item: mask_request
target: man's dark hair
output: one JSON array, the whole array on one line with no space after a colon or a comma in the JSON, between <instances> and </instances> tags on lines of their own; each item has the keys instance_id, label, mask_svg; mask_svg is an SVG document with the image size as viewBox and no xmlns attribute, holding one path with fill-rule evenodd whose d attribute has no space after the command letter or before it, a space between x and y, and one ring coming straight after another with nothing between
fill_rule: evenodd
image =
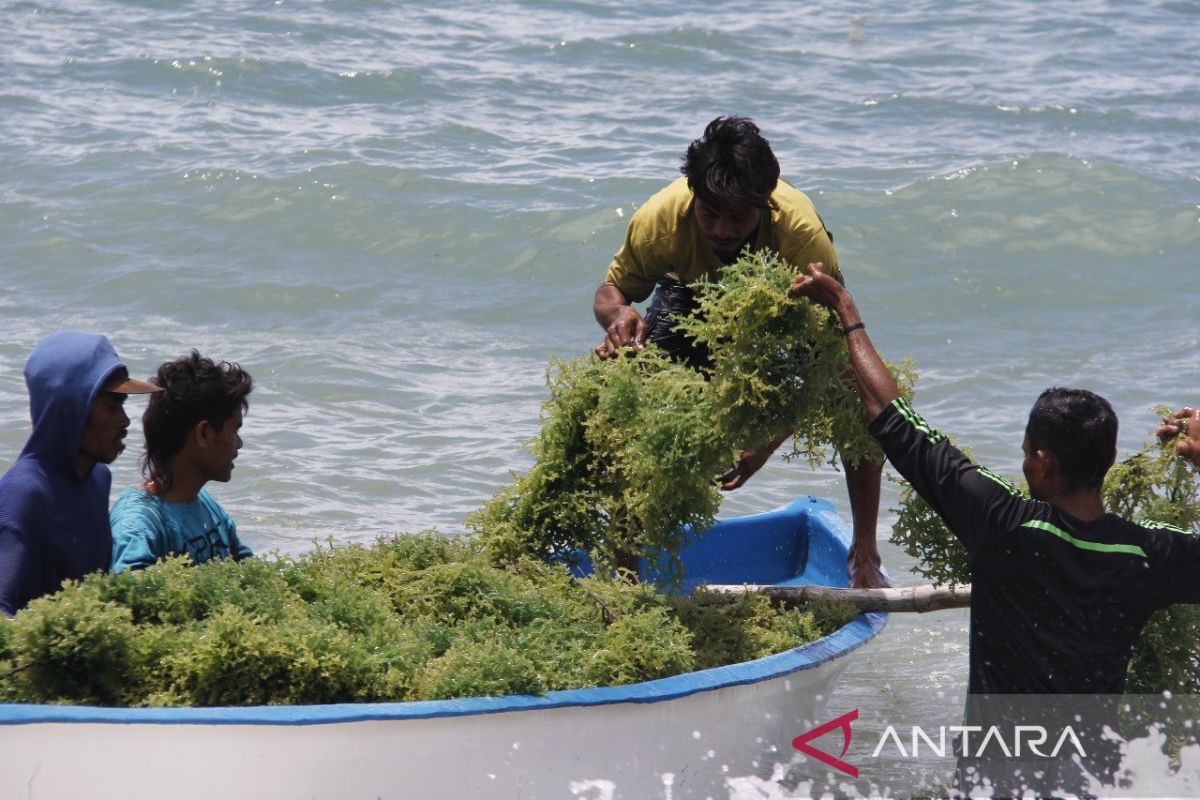
<instances>
[{"instance_id":1,"label":"man's dark hair","mask_svg":"<svg viewBox=\"0 0 1200 800\"><path fill-rule=\"evenodd\" d=\"M1103 398L1087 390L1054 387L1046 390L1036 399L1025 432L1031 448L1048 450L1058 458L1068 490L1100 488L1105 475L1115 459L1118 419L1110 404Z\"/></svg>"},{"instance_id":2,"label":"man's dark hair","mask_svg":"<svg viewBox=\"0 0 1200 800\"><path fill-rule=\"evenodd\" d=\"M154 484L159 495L171 487L170 461L183 447L190 433L200 421L207 421L220 431L239 407L245 412L248 408L247 396L251 393L253 385L252 377L236 363L215 362L194 350L189 354L160 365L151 381L165 390L151 395L143 419L146 451L142 459L142 471Z\"/></svg>"},{"instance_id":3,"label":"man's dark hair","mask_svg":"<svg viewBox=\"0 0 1200 800\"><path fill-rule=\"evenodd\" d=\"M767 140L761 136L758 126L746 116L717 117L706 128L702 137L689 145L680 168L695 196L706 205L720 211L743 207L774 208L770 198L778 183L780 168Z\"/></svg>"}]
</instances>

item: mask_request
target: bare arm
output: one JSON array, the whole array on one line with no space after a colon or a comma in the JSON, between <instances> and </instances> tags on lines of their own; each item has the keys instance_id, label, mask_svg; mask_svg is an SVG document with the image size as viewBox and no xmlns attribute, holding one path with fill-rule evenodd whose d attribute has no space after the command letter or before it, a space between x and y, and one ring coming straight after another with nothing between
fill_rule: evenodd
<instances>
[{"instance_id":1,"label":"bare arm","mask_svg":"<svg viewBox=\"0 0 1200 800\"><path fill-rule=\"evenodd\" d=\"M794 297L807 297L837 313L845 330L850 359L868 418L873 420L901 394L894 379L870 340L853 299L847 290L833 278L822 271L820 263L809 265L810 274L797 277L788 293Z\"/></svg>"},{"instance_id":2,"label":"bare arm","mask_svg":"<svg viewBox=\"0 0 1200 800\"><path fill-rule=\"evenodd\" d=\"M599 286L595 293L593 309L596 320L605 331L605 340L594 350L602 359L614 356L619 349L631 344L639 347L644 343L647 332L645 323L641 316L632 306L628 297L617 287L606 283Z\"/></svg>"},{"instance_id":3,"label":"bare arm","mask_svg":"<svg viewBox=\"0 0 1200 800\"><path fill-rule=\"evenodd\" d=\"M852 297L836 279L823 272L821 263L808 265L810 274L797 277L789 292L793 296L807 297L835 311L845 329L850 360L868 418L873 420L892 402L900 396L899 388L871 342ZM876 543L875 528L878 517L882 463L865 460L854 466L844 462L854 523L854 538L850 554L852 586L873 588L887 585L879 569L880 559Z\"/></svg>"},{"instance_id":4,"label":"bare arm","mask_svg":"<svg viewBox=\"0 0 1200 800\"><path fill-rule=\"evenodd\" d=\"M744 451L735 467L719 477L722 490L731 491L741 487L763 466L770 457L794 432L789 429L768 443L756 449Z\"/></svg>"}]
</instances>

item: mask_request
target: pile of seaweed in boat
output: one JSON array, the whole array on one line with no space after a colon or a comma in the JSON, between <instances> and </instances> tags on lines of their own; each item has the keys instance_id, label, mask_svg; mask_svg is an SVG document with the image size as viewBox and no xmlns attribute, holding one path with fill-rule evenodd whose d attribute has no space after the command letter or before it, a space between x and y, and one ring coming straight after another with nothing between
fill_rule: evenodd
<instances>
[{"instance_id":1,"label":"pile of seaweed in boat","mask_svg":"<svg viewBox=\"0 0 1200 800\"><path fill-rule=\"evenodd\" d=\"M1175 442L1145 444L1138 453L1117 463L1106 476L1103 491L1107 511L1128 519L1163 522L1194 534L1200 529L1200 489L1190 464L1176 452ZM1176 605L1153 614L1144 630L1128 667L1126 692L1133 694L1200 694L1200 605ZM918 561L915 571L938 584L958 585L970 582L970 567L966 551L928 504L905 483L900 499L892 540ZM1170 412L1165 406L1155 410L1162 417Z\"/></svg>"},{"instance_id":2,"label":"pile of seaweed in boat","mask_svg":"<svg viewBox=\"0 0 1200 800\"><path fill-rule=\"evenodd\" d=\"M631 683L762 657L829 634L858 613L846 606L818 602L801 609L776 609L763 596L671 595L644 584L606 578L573 578L564 567L526 559L498 568L474 544L433 534L401 536L367 545L322 548L299 557L213 562L194 567L180 557L139 572L91 576L31 605L0 629L0 701L125 706L202 706L421 700L526 693Z\"/></svg>"},{"instance_id":3,"label":"pile of seaweed in boat","mask_svg":"<svg viewBox=\"0 0 1200 800\"><path fill-rule=\"evenodd\" d=\"M331 547L300 557L189 566L177 559L138 573L90 577L32 605L11 624L0 623L0 700L127 705L225 705L431 699L524 693L642 681L777 653L829 633L854 616L847 608L819 604L796 610L780 610L761 597L671 596L655 586L639 585L619 568L635 555L666 562L661 583L678 581L680 548L711 525L721 500L716 476L734 464L739 453L794 430L792 454L834 462L830 446L847 461L879 456L864 419L839 325L824 308L786 296L795 268L766 252L745 256L725 270L720 282L698 285L700 313L686 323L688 334L709 348L713 366L703 373L676 364L651 346L606 362L592 356L552 365L540 432L531 445L535 464L471 518L474 535L466 540L407 535L365 546ZM566 569L587 553L600 577L574 580ZM911 368L898 369L901 384L911 387Z\"/></svg>"}]
</instances>

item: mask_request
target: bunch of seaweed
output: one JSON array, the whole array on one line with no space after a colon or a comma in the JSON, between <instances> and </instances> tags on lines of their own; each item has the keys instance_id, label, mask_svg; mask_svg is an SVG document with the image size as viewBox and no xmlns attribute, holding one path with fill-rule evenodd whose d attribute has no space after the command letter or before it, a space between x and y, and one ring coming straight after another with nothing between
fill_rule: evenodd
<instances>
[{"instance_id":1,"label":"bunch of seaweed","mask_svg":"<svg viewBox=\"0 0 1200 800\"><path fill-rule=\"evenodd\" d=\"M839 323L827 310L805 299L791 299L786 292L797 274L794 267L768 251L745 255L723 271L720 281L695 283L699 312L677 324L684 333L709 350L712 366L702 372L677 364L656 348L630 349L610 362L591 357L555 362L548 376L549 397L543 408L541 431L530 444L535 464L468 521L482 545L498 563L526 557L574 562L586 553L599 570L617 570L626 555L673 559L690 536L700 536L713 522L721 501L716 476L731 468L742 450L760 447L789 430L793 432L792 456L804 454L813 465L839 456L851 463L882 456L869 433ZM915 379L910 363L892 367L907 397ZM674 560L661 573L666 584L680 576Z\"/></svg>"}]
</instances>

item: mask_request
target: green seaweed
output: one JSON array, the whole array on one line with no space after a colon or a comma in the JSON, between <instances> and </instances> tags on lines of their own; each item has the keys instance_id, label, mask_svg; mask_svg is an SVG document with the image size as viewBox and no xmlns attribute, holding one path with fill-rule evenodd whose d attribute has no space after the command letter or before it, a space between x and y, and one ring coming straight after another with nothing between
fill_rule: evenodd
<instances>
[{"instance_id":1,"label":"green seaweed","mask_svg":"<svg viewBox=\"0 0 1200 800\"><path fill-rule=\"evenodd\" d=\"M703 372L677 364L653 346L627 350L609 362L593 357L555 362L548 376L549 398L543 406L541 431L531 443L534 465L467 521L482 546L498 564L526 556L575 563L585 553L601 571L614 571L629 562L623 556L668 557L660 580L669 586L680 578L677 554L690 537L700 536L713 523L721 501L716 476L732 467L741 451L759 447L792 429L794 454L804 453L812 464L834 460L830 447L849 463L882 457L868 430L840 328L825 309L786 293L796 275L795 267L765 251L746 255L724 270L720 281L696 283L699 311L677 326L710 350L712 366ZM915 378L910 364L892 368L908 396Z\"/></svg>"},{"instance_id":2,"label":"green seaweed","mask_svg":"<svg viewBox=\"0 0 1200 800\"><path fill-rule=\"evenodd\" d=\"M855 614L851 609L820 606L778 612L764 599L671 597L648 585L603 577L573 578L566 568L523 559L504 567L494 566L478 546L431 533L382 539L370 546L321 547L304 556L246 562L216 561L193 567L179 557L138 572L92 575L32 604L0 629L0 699L10 702L97 704L116 706L191 706L400 701L542 692L654 679L783 650L833 632ZM736 623L748 645L735 647L723 632Z\"/></svg>"},{"instance_id":3,"label":"green seaweed","mask_svg":"<svg viewBox=\"0 0 1200 800\"><path fill-rule=\"evenodd\" d=\"M713 423L740 449L759 448L786 430L793 430L793 454L803 454L813 466L825 461L835 463L830 447L847 462L882 459L882 452L870 434L839 321L830 311L805 299L790 298L787 292L797 274L796 268L769 251L748 254L723 270L719 280L696 283L699 301L698 313L680 323L679 328L710 350L712 365L708 395ZM890 366L905 396L910 397L916 375L910 361Z\"/></svg>"}]
</instances>

